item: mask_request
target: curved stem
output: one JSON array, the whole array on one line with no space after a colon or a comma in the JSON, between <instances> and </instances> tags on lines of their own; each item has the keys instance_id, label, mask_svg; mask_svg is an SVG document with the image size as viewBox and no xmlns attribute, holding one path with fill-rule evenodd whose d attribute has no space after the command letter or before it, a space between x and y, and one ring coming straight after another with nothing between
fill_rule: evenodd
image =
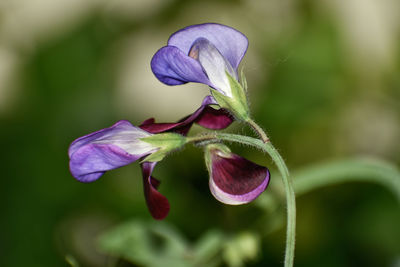
<instances>
[{"instance_id":1,"label":"curved stem","mask_svg":"<svg viewBox=\"0 0 400 267\"><path fill-rule=\"evenodd\" d=\"M296 212L295 195L292 183L289 177L289 172L284 161L278 152L269 141L264 141L269 139L267 138L261 141L261 140L251 137L233 134L217 133L211 133L193 137L188 137L188 142L197 142L213 140L217 141L221 140L240 143L256 147L269 154L274 162L277 166L281 174L286 194L287 208L287 228L286 239L285 262L285 267L293 266L295 246L296 217ZM266 138L266 135L259 126L258 128Z\"/></svg>"},{"instance_id":2,"label":"curved stem","mask_svg":"<svg viewBox=\"0 0 400 267\"><path fill-rule=\"evenodd\" d=\"M251 119L250 118L247 122L258 134L263 142L265 143L269 142L269 139L267 135L263 129L256 123Z\"/></svg>"}]
</instances>

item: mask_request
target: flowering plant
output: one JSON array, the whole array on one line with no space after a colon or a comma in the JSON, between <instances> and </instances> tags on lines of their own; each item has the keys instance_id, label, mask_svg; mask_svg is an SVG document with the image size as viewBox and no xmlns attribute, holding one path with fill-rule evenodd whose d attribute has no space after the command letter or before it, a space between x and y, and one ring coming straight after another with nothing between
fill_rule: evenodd
<instances>
[{"instance_id":1,"label":"flowering plant","mask_svg":"<svg viewBox=\"0 0 400 267\"><path fill-rule=\"evenodd\" d=\"M206 164L209 172L209 185L212 195L220 202L231 205L247 204L257 198L267 187L270 180L270 174L267 168L254 163L234 153L222 142L227 141L250 145L262 150L270 155L281 173L285 187L288 209L287 220L288 224L285 265L293 266L295 222L295 198L288 172L282 158L270 142L265 132L251 118L246 95L247 85L243 74L239 80L238 67L248 47L248 40L242 33L228 26L210 23L187 27L171 35L166 46L158 50L151 61L152 71L161 82L168 85L179 85L189 82L203 83L211 88L210 95L205 98L199 108L189 116L172 123L156 123L152 117L136 127L127 121L120 121L112 126L84 136L75 140L70 146L69 151L71 173L79 181L87 183L95 181L108 171L140 160L143 176L144 194L149 211L155 219L164 219L168 214L170 207L168 200L157 189L160 183L152 174L155 165L171 152L177 150L190 143L204 147ZM213 132L209 132L194 136L188 136L191 126L195 123L205 128L216 130L226 129L234 120L245 122L257 132L260 139L241 135Z\"/></svg>"}]
</instances>

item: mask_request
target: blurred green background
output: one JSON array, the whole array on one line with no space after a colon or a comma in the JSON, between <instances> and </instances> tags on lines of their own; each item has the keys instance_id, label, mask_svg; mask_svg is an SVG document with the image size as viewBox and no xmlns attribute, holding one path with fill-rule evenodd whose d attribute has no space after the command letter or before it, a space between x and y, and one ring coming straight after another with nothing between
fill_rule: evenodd
<instances>
[{"instance_id":1,"label":"blurred green background","mask_svg":"<svg viewBox=\"0 0 400 267\"><path fill-rule=\"evenodd\" d=\"M221 235L231 237L232 242L221 250L210 250L224 255L221 266L282 266L284 251L285 227L284 223L285 209L281 196L271 212L269 197L279 194L272 184L258 202L238 207L224 206L214 199L208 190L208 176L200 148L188 147L158 164L154 176L162 180L161 191L170 201L171 211L165 222L154 222L146 209L138 163L108 173L93 184L80 184L69 174L67 148L75 138L111 125L122 118L137 124L150 117L167 122L174 121L194 111L208 91L204 85L165 86L154 77L150 68L151 57L166 41L171 33L188 25L207 22L219 22L233 27L248 35L250 46L242 64L249 86L249 97L254 117L267 131L292 171L325 161L362 156L378 158L399 166L400 160L400 2L396 0L326 0L320 1L298 0L241 0L229 1L201 0L0 0L0 115L1 175L0 266L67 266L65 256L83 266L144 266L143 262L132 260L119 260L102 252L97 241L99 235L126 221L132 221L134 229L142 233L163 227L171 227L183 237L190 246L208 234L211 239ZM322 188L298 197L298 224L295 266L400 266L400 212L398 199L386 188L372 183L352 182ZM233 151L272 169L273 183L279 183L279 178L272 165L261 153L245 147L232 146ZM253 134L241 124L229 127L230 132ZM246 261L235 261L236 251L244 252ZM141 238L130 247L142 247ZM158 248L149 245L156 258ZM237 248L234 240L245 240Z\"/></svg>"}]
</instances>

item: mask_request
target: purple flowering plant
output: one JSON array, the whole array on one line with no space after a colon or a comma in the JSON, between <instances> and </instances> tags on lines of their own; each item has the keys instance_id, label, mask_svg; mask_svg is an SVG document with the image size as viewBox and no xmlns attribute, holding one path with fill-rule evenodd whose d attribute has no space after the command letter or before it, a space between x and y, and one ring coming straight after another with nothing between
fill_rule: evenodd
<instances>
[{"instance_id":1,"label":"purple flowering plant","mask_svg":"<svg viewBox=\"0 0 400 267\"><path fill-rule=\"evenodd\" d=\"M80 182L89 183L98 179L106 172L139 160L142 171L144 193L147 206L154 219L162 220L168 215L170 208L167 198L157 190L161 182L152 176L155 165L173 151L178 150L187 144L192 143L204 148L206 165L209 172L209 187L212 195L220 202L231 205L247 204L257 198L269 186L270 174L268 169L231 152L224 142L233 142L249 145L268 153L277 166L281 174L285 188L287 203L287 230L285 266L293 266L295 223L295 197L286 165L277 151L272 145L263 129L252 120L247 100L247 86L244 75L238 75L238 67L248 48L248 40L244 34L230 27L221 24L207 23L187 27L172 34L168 40L167 45L157 51L151 61L151 68L154 74L162 83L172 86L193 82L205 84L211 88L210 93L195 112L173 123L157 123L153 117L136 126L125 120L119 121L112 126L81 137L72 142L68 152L70 160L69 164L71 173ZM244 122L254 129L260 138L216 132L231 125L235 121ZM189 131L194 123L211 130L194 136L189 136Z\"/></svg>"}]
</instances>

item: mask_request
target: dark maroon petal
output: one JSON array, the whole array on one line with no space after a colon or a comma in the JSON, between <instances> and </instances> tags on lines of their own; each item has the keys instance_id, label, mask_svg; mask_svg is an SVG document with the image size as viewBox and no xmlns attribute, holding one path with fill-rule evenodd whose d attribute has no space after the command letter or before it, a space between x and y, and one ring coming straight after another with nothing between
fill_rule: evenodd
<instances>
[{"instance_id":1,"label":"dark maroon petal","mask_svg":"<svg viewBox=\"0 0 400 267\"><path fill-rule=\"evenodd\" d=\"M226 109L214 109L208 105L216 104L215 100L210 96L206 96L203 101L201 106L192 114L183 118L175 123L156 123L153 117L144 121L139 127L144 130L151 133L173 132L181 134L186 136L194 122L203 127L210 129L217 130L223 129L229 126L233 122L233 118Z\"/></svg>"},{"instance_id":2,"label":"dark maroon petal","mask_svg":"<svg viewBox=\"0 0 400 267\"><path fill-rule=\"evenodd\" d=\"M233 118L227 110L223 109L218 109L218 110L208 106L206 106L202 112L197 118L195 122L201 126L209 129L218 130L227 128L233 121L234 120Z\"/></svg>"},{"instance_id":3,"label":"dark maroon petal","mask_svg":"<svg viewBox=\"0 0 400 267\"><path fill-rule=\"evenodd\" d=\"M154 119L155 118L151 118L146 120L139 125L139 129L140 128L146 131L154 134L159 133L167 132L172 130L180 126L181 126L182 123L156 123Z\"/></svg>"},{"instance_id":4,"label":"dark maroon petal","mask_svg":"<svg viewBox=\"0 0 400 267\"><path fill-rule=\"evenodd\" d=\"M267 168L254 163L233 153L226 154L218 150L213 150L211 153L211 165L210 190L216 199L226 204L236 205L248 203L258 197L266 188L269 182L270 175Z\"/></svg>"},{"instance_id":5,"label":"dark maroon petal","mask_svg":"<svg viewBox=\"0 0 400 267\"><path fill-rule=\"evenodd\" d=\"M169 202L168 202L167 198L157 191L157 189L160 183L158 180L151 176L153 169L157 162L143 162L141 165L143 177L143 181L145 198L148 208L153 218L159 220L163 219L168 215L170 208Z\"/></svg>"},{"instance_id":6,"label":"dark maroon petal","mask_svg":"<svg viewBox=\"0 0 400 267\"><path fill-rule=\"evenodd\" d=\"M138 126L140 127L141 126L150 125L154 123L155 121L155 119L154 118L150 118L146 120L141 123L142 124Z\"/></svg>"}]
</instances>

